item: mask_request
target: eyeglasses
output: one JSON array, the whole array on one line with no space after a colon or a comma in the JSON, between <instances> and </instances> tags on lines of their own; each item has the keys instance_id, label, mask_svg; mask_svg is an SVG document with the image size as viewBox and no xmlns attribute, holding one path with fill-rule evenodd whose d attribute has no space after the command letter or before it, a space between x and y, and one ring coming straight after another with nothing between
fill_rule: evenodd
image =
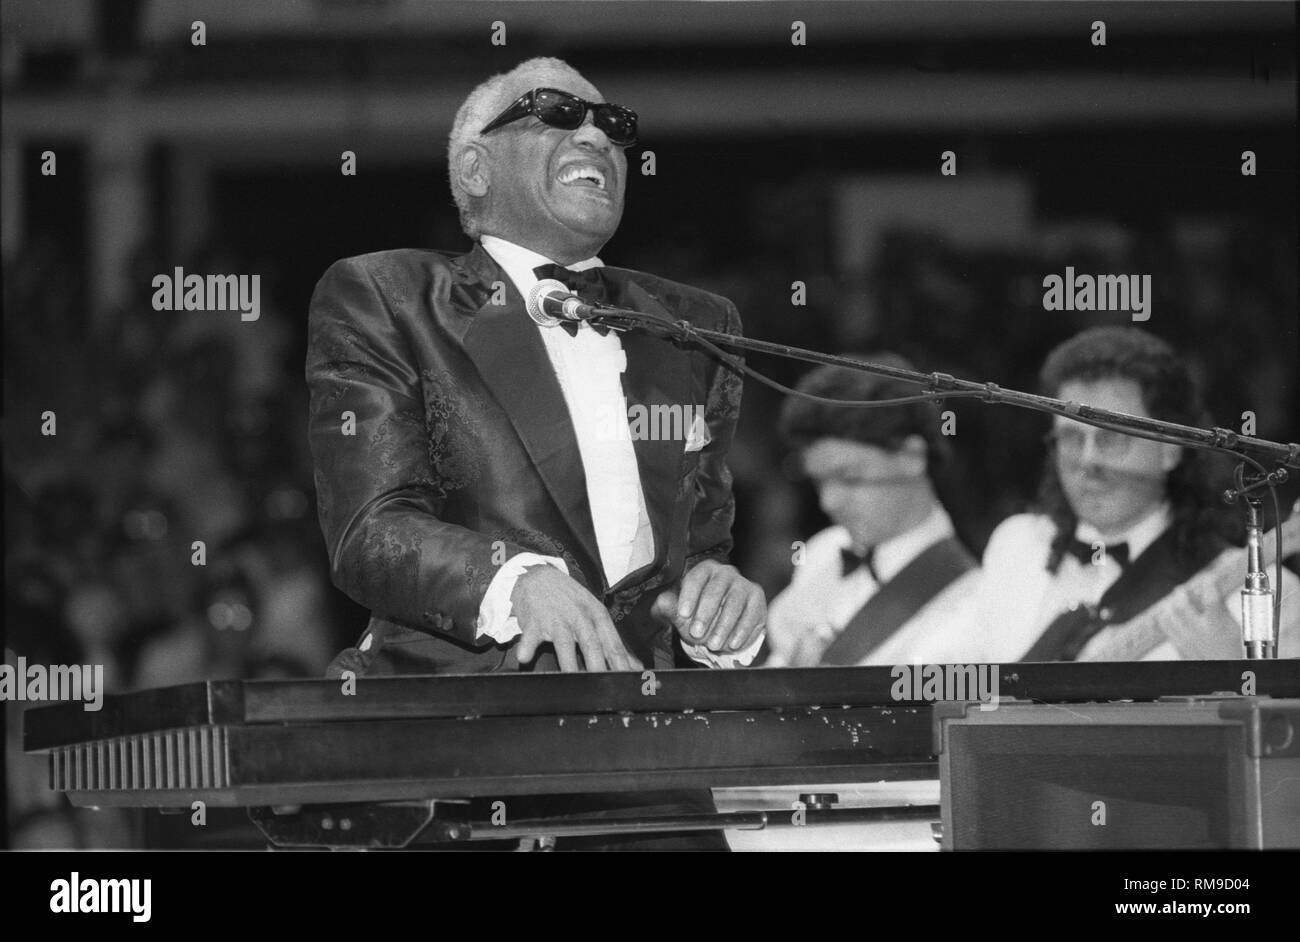
<instances>
[{"instance_id":1,"label":"eyeglasses","mask_svg":"<svg viewBox=\"0 0 1300 942\"><path fill-rule=\"evenodd\" d=\"M592 112L595 126L603 132L614 145L628 147L637 144L637 116L634 111L615 104L590 102L554 88L535 88L524 94L482 129L481 135L531 114L549 126L564 130L575 130L583 124L588 111Z\"/></svg>"},{"instance_id":2,"label":"eyeglasses","mask_svg":"<svg viewBox=\"0 0 1300 942\"><path fill-rule=\"evenodd\" d=\"M1133 437L1120 432L1106 429L1069 427L1063 427L1047 434L1044 439L1048 446L1056 449L1057 453L1069 459L1076 460L1084 455L1088 440L1092 441L1095 454L1104 459L1121 459L1128 454L1134 441Z\"/></svg>"},{"instance_id":3,"label":"eyeglasses","mask_svg":"<svg viewBox=\"0 0 1300 942\"><path fill-rule=\"evenodd\" d=\"M807 476L808 480L812 481L816 487L820 488L829 485L839 485L851 488L910 486L922 478L924 474L911 475L905 474L851 475L835 475L819 478Z\"/></svg>"}]
</instances>

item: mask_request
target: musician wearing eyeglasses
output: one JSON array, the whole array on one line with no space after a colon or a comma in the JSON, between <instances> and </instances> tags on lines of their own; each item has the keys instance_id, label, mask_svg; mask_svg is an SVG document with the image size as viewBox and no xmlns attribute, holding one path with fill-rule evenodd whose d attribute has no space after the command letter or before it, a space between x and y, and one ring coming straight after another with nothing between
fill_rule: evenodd
<instances>
[{"instance_id":1,"label":"musician wearing eyeglasses","mask_svg":"<svg viewBox=\"0 0 1300 942\"><path fill-rule=\"evenodd\" d=\"M1181 446L1138 438L1055 416L1040 491L1040 511L1007 518L992 534L983 556L980 601L981 658L994 661L1109 660L1242 657L1238 595L1211 571L1235 564L1244 578L1244 561L1228 542L1235 520L1220 502L1210 463L1227 460ZM1196 381L1184 361L1164 341L1136 327L1101 327L1087 330L1058 346L1046 359L1040 377L1044 394L1117 412L1204 427L1209 425ZM1294 624L1283 628L1282 656L1297 656ZM1292 596L1298 581L1289 572L1278 594ZM1300 598L1292 597L1285 609L1294 613ZM1188 605L1189 590L1202 600L1195 606Z\"/></svg>"}]
</instances>

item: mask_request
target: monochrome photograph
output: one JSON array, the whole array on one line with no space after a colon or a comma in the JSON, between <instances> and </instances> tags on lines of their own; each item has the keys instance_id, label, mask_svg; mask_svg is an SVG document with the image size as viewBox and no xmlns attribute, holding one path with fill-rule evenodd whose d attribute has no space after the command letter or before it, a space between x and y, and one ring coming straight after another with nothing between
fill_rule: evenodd
<instances>
[{"instance_id":1,"label":"monochrome photograph","mask_svg":"<svg viewBox=\"0 0 1300 942\"><path fill-rule=\"evenodd\" d=\"M846 852L918 856L1042 851L1096 872L1083 906L1100 914L1249 915L1251 854L1126 867L1093 852L1300 850L1300 473L1296 5L1284 2L445 0L4 0L1 119L4 327L4 850L42 854L33 907L148 921L171 856L133 855L135 883L62 852L632 852Z\"/></svg>"}]
</instances>

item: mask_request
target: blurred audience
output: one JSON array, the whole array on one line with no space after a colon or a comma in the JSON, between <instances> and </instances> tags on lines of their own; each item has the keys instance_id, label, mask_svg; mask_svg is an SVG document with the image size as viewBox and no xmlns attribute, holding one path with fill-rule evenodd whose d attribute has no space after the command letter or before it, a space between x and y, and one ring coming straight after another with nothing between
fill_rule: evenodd
<instances>
[{"instance_id":1,"label":"blurred audience","mask_svg":"<svg viewBox=\"0 0 1300 942\"><path fill-rule=\"evenodd\" d=\"M169 270L155 250L144 246L132 262L134 298L104 318L83 317L67 308L56 252L39 243L5 272L6 309L24 314L5 318L7 407L10 415L23 417L6 460L6 660L23 656L31 663L102 665L108 693L213 679L319 677L340 640L356 630L340 621L314 516L313 485L306 451L301 364L285 319L264 307L260 321L247 324L225 312L154 312L150 303L152 274ZM128 814L86 819L48 789L44 757L21 755L21 705L6 703L9 835L14 847L131 845L134 832ZM239 271L232 252L209 248L185 268L217 263ZM40 415L55 412L57 436L39 435ZM195 540L204 542L202 564L196 564Z\"/></svg>"}]
</instances>

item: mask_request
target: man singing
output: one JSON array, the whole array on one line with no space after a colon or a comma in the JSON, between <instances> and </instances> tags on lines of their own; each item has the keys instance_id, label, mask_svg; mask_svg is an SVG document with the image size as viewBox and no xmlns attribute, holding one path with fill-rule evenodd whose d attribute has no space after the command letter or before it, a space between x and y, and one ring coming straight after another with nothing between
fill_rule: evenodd
<instances>
[{"instance_id":1,"label":"man singing","mask_svg":"<svg viewBox=\"0 0 1300 942\"><path fill-rule=\"evenodd\" d=\"M556 278L586 299L739 334L739 313L727 299L644 273L605 267L597 254L616 231L622 215L627 168L624 149L637 143L637 114L605 101L597 89L561 60L538 58L483 83L468 96L456 115L448 148L450 187L473 250L460 257L407 248L338 261L323 276L312 299L307 374L319 513L337 586L373 613L367 631L330 668L368 675L526 670L632 670L673 667L678 640L685 655L711 667L750 663L762 641L767 608L762 592L728 563L734 507L726 456L738 416L741 376L714 357L641 330L613 332L584 323L543 327L529 318L525 299L539 279ZM703 414L677 437L611 434L609 418L637 407Z\"/></svg>"}]
</instances>

